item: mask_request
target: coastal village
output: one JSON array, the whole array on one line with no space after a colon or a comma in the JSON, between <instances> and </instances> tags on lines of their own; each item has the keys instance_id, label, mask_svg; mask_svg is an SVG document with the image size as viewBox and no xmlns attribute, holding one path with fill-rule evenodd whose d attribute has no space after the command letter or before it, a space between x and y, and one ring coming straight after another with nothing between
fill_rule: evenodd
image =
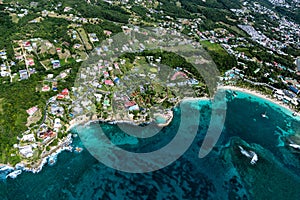
<instances>
[{"instance_id":1,"label":"coastal village","mask_svg":"<svg viewBox=\"0 0 300 200\"><path fill-rule=\"evenodd\" d=\"M26 24L37 24L44 23L50 20L63 20L68 24L62 30L62 36L58 38L48 38L50 33L45 34L44 38L34 36L39 34L31 34L32 30L21 36L17 35L11 42L11 49L6 48L0 49L1 84L5 85L28 81L36 81L35 76L42 76L34 90L37 93L48 96L45 103L26 107L27 120L25 124L27 130L17 134L17 143L12 144L13 151L8 151L10 157L18 157L18 165L32 171L39 171L41 167L50 157L63 149L71 150L72 135L68 132L74 125L91 120L101 120L114 123L119 121L139 124L155 122L159 125L164 126L168 125L173 119L172 109L185 97L209 97L205 92L205 84L191 71L180 65L163 69L164 59L161 55L141 54L157 41L151 39L138 43L137 53L132 56L125 56L114 60L109 57L113 50L114 35L121 32L128 36L132 32L141 33L139 24L147 20L130 10L133 6L127 1L105 1L112 5L120 5L122 9L131 11L128 21L132 24L113 23L109 25L118 27L113 30L102 19L94 17L85 17L73 7L59 3L46 10L35 13L33 9L38 7L39 2L31 2L29 6L14 4L6 4L4 12L8 14L16 24L32 15ZM234 26L223 22L217 22L221 27L211 29L203 28L206 18L202 16L191 18L176 18L165 14L163 10L156 10L159 5L158 1L148 1L136 0L146 12L146 17L150 19L148 25L152 25L159 30L165 30L165 34L176 35L180 38L176 42L185 44L196 48L200 45L219 59L224 56L234 60L233 64L226 62L221 70L219 86L227 85L243 87L261 91L264 95L268 95L293 109L296 116L300 108L300 56L290 54L284 50L291 46L299 51L300 45L300 26L286 17L282 16L256 2L244 1L241 9L231 9L231 14L237 18L227 20L243 22ZM95 53L97 59L95 63L79 68L89 58ZM123 44L118 47L124 52L133 52L131 48L132 44ZM269 15L269 19L261 22L255 18L257 14ZM76 76L75 80L79 85L66 85L70 78ZM179 37L180 34L186 34L191 40ZM152 22L156 15L162 18L156 22ZM103 39L108 39L109 44L102 44ZM278 1L269 1L275 4L283 5ZM51 31L52 23L45 32ZM102 25L101 29L92 27ZM299 6L299 2L295 1L295 5ZM75 148L76 152L83 149ZM79 72L74 70L76 65Z\"/></svg>"},{"instance_id":2,"label":"coastal village","mask_svg":"<svg viewBox=\"0 0 300 200\"><path fill-rule=\"evenodd\" d=\"M82 108L83 107L90 111L92 105L96 106L95 114L98 114L94 119L110 121L122 121L133 122L137 124L150 122L155 118L164 126L170 123L173 117L172 109L186 94L180 97L171 90L166 90L167 87L177 89L181 87L192 86L199 86L199 81L197 81L191 73L179 67L163 72L165 77L169 80L156 78L162 75L160 66L161 58L155 58L152 56L141 57L137 56L132 64L128 59L121 59L119 62L109 63L109 60L99 60L96 65L83 68L79 76L84 79L88 76L92 76L93 80L81 83L80 88L72 87L69 92L68 87L58 92L58 82L65 79L70 73L71 69L64 70L54 78L54 74L48 74L43 81L43 83L38 90L45 93L52 91L58 93L47 101L45 108L41 108L36 106L26 109L28 116L27 122L28 130L19 138L20 144L14 144L14 148L19 149L19 153L23 158L23 162L18 166L24 166L33 165L33 170L37 164L33 161L38 157L45 157L62 148L67 148L71 143L70 134L66 135L70 125L81 123L77 116L83 117L82 121L87 121L86 116ZM80 93L82 85L90 87L88 89L94 88L97 90L91 95L95 101L82 100L81 97L85 95ZM145 83L125 84L121 80L139 80L143 82L147 78L150 82ZM60 68L60 60L52 60L52 69ZM96 52L108 52L108 46L97 47ZM133 29L123 26L124 33L128 34ZM130 93L126 96L121 90L125 88ZM155 105L163 105L153 110ZM194 90L192 90L190 94L193 95ZM26 80L30 77L26 75ZM113 88L118 85L117 89ZM125 44L122 48L126 48ZM93 79L96 75L97 79Z\"/></svg>"},{"instance_id":3,"label":"coastal village","mask_svg":"<svg viewBox=\"0 0 300 200\"><path fill-rule=\"evenodd\" d=\"M160 116L161 124L168 124L172 119L172 109L180 100L186 96L195 96L197 89L201 89L201 85L192 73L180 67L171 68L167 68L161 63L162 58L158 56L148 55L145 56L135 55L133 62L128 58L124 58L116 60L112 59L103 59L107 53L109 55L113 54L110 46L103 45L95 50L96 58L97 62L81 69L78 80L80 84L72 89L77 99L75 104L74 115L77 116L87 115L87 113L92 113L98 115L94 118L110 121L121 121L132 122L139 124L152 122L155 116ZM147 40L137 43L141 52L146 48L144 44L156 43L152 37ZM141 34L143 30L139 31L139 27L130 28L125 26L123 28L124 34L129 34L134 31ZM135 45L125 43L114 49L124 49L128 52L135 52L130 48ZM187 86L191 86L191 90L186 89ZM109 42L114 43L113 38ZM187 41L190 46L192 42ZM184 87L185 95L182 91ZM178 41L184 42L184 39Z\"/></svg>"}]
</instances>

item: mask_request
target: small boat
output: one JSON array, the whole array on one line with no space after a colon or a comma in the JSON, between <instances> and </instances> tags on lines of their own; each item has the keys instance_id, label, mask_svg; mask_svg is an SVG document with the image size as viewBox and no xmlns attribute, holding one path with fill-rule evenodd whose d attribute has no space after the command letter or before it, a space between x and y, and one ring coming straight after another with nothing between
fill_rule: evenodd
<instances>
[{"instance_id":1,"label":"small boat","mask_svg":"<svg viewBox=\"0 0 300 200\"><path fill-rule=\"evenodd\" d=\"M268 112L266 112L260 115L264 118L268 118L267 119L269 118L266 113Z\"/></svg>"},{"instance_id":2,"label":"small boat","mask_svg":"<svg viewBox=\"0 0 300 200\"><path fill-rule=\"evenodd\" d=\"M240 151L241 153L247 157L251 157L251 155L245 150L240 146L239 145Z\"/></svg>"},{"instance_id":3,"label":"small boat","mask_svg":"<svg viewBox=\"0 0 300 200\"><path fill-rule=\"evenodd\" d=\"M295 112L293 114L294 117L298 116L298 114L299 113Z\"/></svg>"},{"instance_id":4,"label":"small boat","mask_svg":"<svg viewBox=\"0 0 300 200\"><path fill-rule=\"evenodd\" d=\"M79 153L82 152L83 149L79 147L76 147L75 150L75 152Z\"/></svg>"},{"instance_id":5,"label":"small boat","mask_svg":"<svg viewBox=\"0 0 300 200\"><path fill-rule=\"evenodd\" d=\"M258 160L258 157L256 153L252 151L250 151L250 152L252 156L252 158L250 162L253 166L254 163L255 165Z\"/></svg>"},{"instance_id":6,"label":"small boat","mask_svg":"<svg viewBox=\"0 0 300 200\"><path fill-rule=\"evenodd\" d=\"M239 145L240 152L244 155L249 158L251 158L250 164L254 165L258 161L258 157L256 153L253 151L249 151L249 152L244 149L240 146Z\"/></svg>"},{"instance_id":7,"label":"small boat","mask_svg":"<svg viewBox=\"0 0 300 200\"><path fill-rule=\"evenodd\" d=\"M8 178L8 177L14 179L23 172L21 171L23 170L18 170L14 171L10 173L5 177Z\"/></svg>"},{"instance_id":8,"label":"small boat","mask_svg":"<svg viewBox=\"0 0 300 200\"><path fill-rule=\"evenodd\" d=\"M296 149L300 150L300 145L294 144L289 144L289 146L295 149Z\"/></svg>"}]
</instances>

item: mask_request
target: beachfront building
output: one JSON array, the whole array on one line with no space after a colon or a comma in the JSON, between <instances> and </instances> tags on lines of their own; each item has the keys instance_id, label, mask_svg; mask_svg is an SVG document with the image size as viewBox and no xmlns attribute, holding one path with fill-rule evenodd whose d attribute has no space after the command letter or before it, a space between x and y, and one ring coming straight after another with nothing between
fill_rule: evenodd
<instances>
[{"instance_id":1,"label":"beachfront building","mask_svg":"<svg viewBox=\"0 0 300 200\"><path fill-rule=\"evenodd\" d=\"M27 134L29 135L24 135L21 140L22 141L26 142L24 141L33 142L35 141L35 137L34 134Z\"/></svg>"},{"instance_id":2,"label":"beachfront building","mask_svg":"<svg viewBox=\"0 0 300 200\"><path fill-rule=\"evenodd\" d=\"M31 145L29 145L20 147L19 146L20 154L27 158L29 158L33 156L33 152L32 147Z\"/></svg>"},{"instance_id":3,"label":"beachfront building","mask_svg":"<svg viewBox=\"0 0 300 200\"><path fill-rule=\"evenodd\" d=\"M56 118L54 122L54 130L55 132L59 132L60 129L62 125L61 124L61 120L58 118Z\"/></svg>"}]
</instances>

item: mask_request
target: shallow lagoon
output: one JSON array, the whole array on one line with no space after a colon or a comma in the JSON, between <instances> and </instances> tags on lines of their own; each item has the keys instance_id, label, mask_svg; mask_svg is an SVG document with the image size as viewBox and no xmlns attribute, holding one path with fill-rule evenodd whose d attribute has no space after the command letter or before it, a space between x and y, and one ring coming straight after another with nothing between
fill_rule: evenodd
<instances>
[{"instance_id":1,"label":"shallow lagoon","mask_svg":"<svg viewBox=\"0 0 300 200\"><path fill-rule=\"evenodd\" d=\"M100 163L85 149L80 153L63 152L58 157L57 163L53 166L45 166L40 174L23 173L15 179L4 180L0 182L0 199L117 199L260 199L300 199L299 185L300 181L300 153L286 146L287 138L300 132L300 122L291 116L290 112L270 102L242 92L237 92L237 97L233 97L230 93L227 94L228 104L227 114L224 128L221 137L211 153L204 158L200 159L198 153L209 124L211 111L209 101L202 100L186 102L188 108L192 112L196 110L201 112L200 119L186 125L187 130L198 127L198 133L193 143L186 153L178 160L167 167L155 172L140 174L131 174L114 170ZM167 144L172 140L181 121L181 112L180 108L175 108L174 119L168 127L162 129L156 136L146 140L141 140L122 147L126 149L139 152L156 150ZM117 125L100 124L95 123L86 128L84 134L95 134L100 127L110 136L125 137L127 141L133 141L123 133ZM258 154L259 159L256 165L251 165L250 160L241 154L238 147L240 145ZM75 138L73 146L83 146L79 138ZM261 114L266 112L270 119L262 118ZM182 116L186 118L190 116Z\"/></svg>"}]
</instances>

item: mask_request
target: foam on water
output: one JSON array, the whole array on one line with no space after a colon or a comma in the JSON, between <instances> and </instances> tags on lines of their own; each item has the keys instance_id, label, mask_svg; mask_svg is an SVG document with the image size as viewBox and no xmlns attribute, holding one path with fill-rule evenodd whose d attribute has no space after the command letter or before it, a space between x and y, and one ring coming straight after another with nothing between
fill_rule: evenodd
<instances>
[{"instance_id":1,"label":"foam on water","mask_svg":"<svg viewBox=\"0 0 300 200\"><path fill-rule=\"evenodd\" d=\"M199 149L206 134L210 122L211 106L208 100L188 101L188 109L200 111L201 115L199 121L189 122L186 126L187 131L193 126L198 126L198 134L188 151L178 160L167 167L156 172L140 174L131 174L117 171L107 167L93 158L85 148L79 153L62 152L57 158L57 163L53 166L45 166L43 170L37 174L25 172L13 180L9 179L0 182L0 199L235 199L277 199L281 198L300 199L299 185L300 181L300 154L286 146L286 138L299 132L300 122L292 116L290 112L271 102L238 91L238 97L228 96L228 106L226 120L221 137L211 153L203 159L198 158ZM181 109L176 107L173 121L156 136L146 140L139 139L137 143L129 138L125 139L128 144L125 148L139 152L155 150L162 147L172 140L180 123ZM110 136L117 135L116 143L125 136L116 125L102 124L101 126ZM252 166L249 159L241 154L238 148L241 144L245 149L254 151L258 156L258 162ZM100 127L98 123L93 123L88 127L79 131L84 131L87 138ZM74 138L73 146L83 147L79 137ZM267 112L269 119L262 118L261 113Z\"/></svg>"}]
</instances>

